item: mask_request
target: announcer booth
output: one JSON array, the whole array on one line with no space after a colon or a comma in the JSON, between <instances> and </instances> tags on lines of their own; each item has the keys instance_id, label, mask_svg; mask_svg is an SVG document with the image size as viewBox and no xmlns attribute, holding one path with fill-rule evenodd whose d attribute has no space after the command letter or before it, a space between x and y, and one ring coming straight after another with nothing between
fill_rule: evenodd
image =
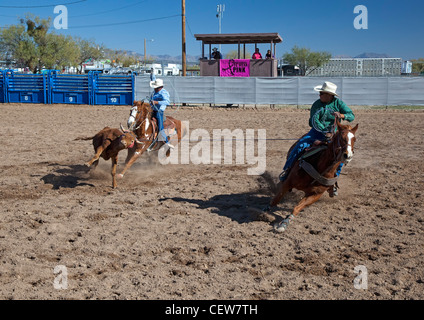
<instances>
[{"instance_id":1,"label":"announcer booth","mask_svg":"<svg viewBox=\"0 0 424 320\"><path fill-rule=\"evenodd\" d=\"M277 77L277 61L274 57L276 56L276 44L283 41L281 37L278 33L238 33L236 34L194 34L196 40L202 41L202 57L200 60L200 76L225 76L240 77ZM212 54L212 45L225 44L238 45L238 59L228 59L214 60L211 58ZM273 59L251 59L251 57L246 57L246 44L254 44L256 49L257 44L265 44L269 44ZM205 44L208 50L208 58L205 54ZM262 53L262 57L265 58L265 53Z\"/></svg>"}]
</instances>

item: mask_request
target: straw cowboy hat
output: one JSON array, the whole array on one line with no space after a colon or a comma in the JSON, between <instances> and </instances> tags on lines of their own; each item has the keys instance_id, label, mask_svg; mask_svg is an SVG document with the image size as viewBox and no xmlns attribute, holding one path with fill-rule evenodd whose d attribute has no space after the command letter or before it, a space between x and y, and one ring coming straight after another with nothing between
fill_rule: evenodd
<instances>
[{"instance_id":1,"label":"straw cowboy hat","mask_svg":"<svg viewBox=\"0 0 424 320\"><path fill-rule=\"evenodd\" d=\"M318 86L314 87L314 89L315 91L328 93L332 95L338 96L336 92L338 86L331 82L325 81L323 85L322 86Z\"/></svg>"},{"instance_id":2,"label":"straw cowboy hat","mask_svg":"<svg viewBox=\"0 0 424 320\"><path fill-rule=\"evenodd\" d=\"M154 81L150 81L150 87L156 89L156 88L163 87L163 80L161 79L157 79Z\"/></svg>"}]
</instances>

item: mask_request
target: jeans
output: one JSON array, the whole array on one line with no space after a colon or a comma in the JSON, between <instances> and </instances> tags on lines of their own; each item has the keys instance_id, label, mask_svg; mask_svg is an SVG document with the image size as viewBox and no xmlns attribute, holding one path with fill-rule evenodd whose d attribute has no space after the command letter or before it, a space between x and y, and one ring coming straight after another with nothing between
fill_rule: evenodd
<instances>
[{"instance_id":1,"label":"jeans","mask_svg":"<svg viewBox=\"0 0 424 320\"><path fill-rule=\"evenodd\" d=\"M292 150L288 157L283 170L285 171L292 167L294 163L298 158L303 151L304 150L309 147L317 140L324 141L326 138L324 134L312 128L307 134L300 139ZM336 173L336 177L340 175L343 164L342 162L337 169Z\"/></svg>"},{"instance_id":2,"label":"jeans","mask_svg":"<svg viewBox=\"0 0 424 320\"><path fill-rule=\"evenodd\" d=\"M153 112L153 118L154 116L157 120L158 126L158 135L163 135L164 140L165 138L165 143L168 143L168 139L166 135L163 130L164 130L163 122L164 116L164 112L160 110Z\"/></svg>"}]
</instances>

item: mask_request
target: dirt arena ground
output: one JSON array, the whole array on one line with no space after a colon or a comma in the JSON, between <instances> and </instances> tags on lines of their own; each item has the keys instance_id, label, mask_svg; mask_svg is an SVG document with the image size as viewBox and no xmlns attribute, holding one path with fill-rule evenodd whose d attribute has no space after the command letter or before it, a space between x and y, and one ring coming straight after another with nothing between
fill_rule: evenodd
<instances>
[{"instance_id":1,"label":"dirt arena ground","mask_svg":"<svg viewBox=\"0 0 424 320\"><path fill-rule=\"evenodd\" d=\"M213 129L266 129L266 173L260 176L246 174L250 164L156 164L144 157L137 162L115 189L111 189L110 164L102 159L97 169L91 173L83 165L93 154L91 141L73 141L79 136L91 136L105 126L118 127L128 119L129 106L91 106L0 104L1 159L0 168L0 299L396 299L424 299L423 130L424 110L367 110L353 106L358 127L355 157L342 173L338 198L330 198L326 193L318 202L304 210L284 233L274 233L271 221L261 221L249 213L248 207L260 207L267 204L272 193L272 181L276 182L292 140L272 140L297 138L308 130L308 110L292 108L272 109L268 108L250 109L197 107L168 108L167 113L181 120L189 120L190 130L205 129L212 137ZM277 218L286 216L303 195L294 189L277 208ZM356 289L354 279L365 274L354 271L359 266L367 271L367 289ZM54 280L64 279L65 273L53 273L56 266L67 267L67 288L55 289ZM125 150L120 156L120 170L126 155ZM192 140L190 148L197 146Z\"/></svg>"}]
</instances>

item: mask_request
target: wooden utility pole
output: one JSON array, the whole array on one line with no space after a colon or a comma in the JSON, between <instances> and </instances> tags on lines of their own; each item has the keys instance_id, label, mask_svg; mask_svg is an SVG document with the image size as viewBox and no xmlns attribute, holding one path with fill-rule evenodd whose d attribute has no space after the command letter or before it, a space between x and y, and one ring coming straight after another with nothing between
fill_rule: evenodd
<instances>
[{"instance_id":1,"label":"wooden utility pole","mask_svg":"<svg viewBox=\"0 0 424 320\"><path fill-rule=\"evenodd\" d=\"M186 76L186 41L185 22L185 0L182 0L182 70L182 76Z\"/></svg>"},{"instance_id":2,"label":"wooden utility pole","mask_svg":"<svg viewBox=\"0 0 424 320\"><path fill-rule=\"evenodd\" d=\"M146 38L144 38L144 61L146 64Z\"/></svg>"}]
</instances>

